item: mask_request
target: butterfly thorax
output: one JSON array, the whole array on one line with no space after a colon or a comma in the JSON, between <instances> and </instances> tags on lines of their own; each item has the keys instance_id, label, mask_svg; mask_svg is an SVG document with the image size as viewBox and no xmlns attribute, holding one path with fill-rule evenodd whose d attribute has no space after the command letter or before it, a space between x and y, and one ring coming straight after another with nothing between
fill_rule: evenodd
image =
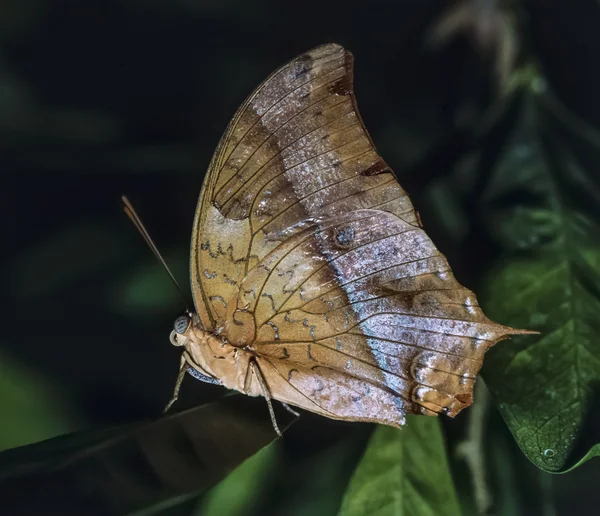
<instances>
[{"instance_id":1,"label":"butterfly thorax","mask_svg":"<svg viewBox=\"0 0 600 516\"><path fill-rule=\"evenodd\" d=\"M184 356L188 364L203 374L220 380L223 386L254 396L261 395L257 385L246 385L250 361L254 354L250 349L232 345L222 336L203 329L200 325L190 324L186 331L181 335L184 345Z\"/></svg>"}]
</instances>

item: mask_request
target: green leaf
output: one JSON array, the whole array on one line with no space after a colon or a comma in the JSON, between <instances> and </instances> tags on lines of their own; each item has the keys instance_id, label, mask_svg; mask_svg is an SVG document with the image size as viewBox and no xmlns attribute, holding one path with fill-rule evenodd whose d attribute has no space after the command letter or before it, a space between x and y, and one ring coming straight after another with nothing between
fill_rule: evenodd
<instances>
[{"instance_id":1,"label":"green leaf","mask_svg":"<svg viewBox=\"0 0 600 516\"><path fill-rule=\"evenodd\" d=\"M256 506L257 502L269 484L269 478L275 470L274 465L280 462L280 452L277 441L265 447L256 454L244 462L222 481L208 492L202 501L197 514L205 516L241 516L252 513L252 508Z\"/></svg>"},{"instance_id":2,"label":"green leaf","mask_svg":"<svg viewBox=\"0 0 600 516\"><path fill-rule=\"evenodd\" d=\"M375 431L359 464L351 480L343 500L340 515L345 516L363 515L382 516L460 515L461 513L448 465L440 424L438 418L419 416L408 416L406 427L401 430L385 426L381 426Z\"/></svg>"},{"instance_id":3,"label":"green leaf","mask_svg":"<svg viewBox=\"0 0 600 516\"><path fill-rule=\"evenodd\" d=\"M43 514L48 506L58 514L124 514L151 508L159 504L164 508L197 496L218 482L243 461L271 442L276 436L263 400L230 395L217 402L167 416L152 422L135 424L122 428L74 434L27 446L6 451L0 454L0 514ZM288 412L277 409L277 416L281 429L288 427L292 419Z\"/></svg>"},{"instance_id":4,"label":"green leaf","mask_svg":"<svg viewBox=\"0 0 600 516\"><path fill-rule=\"evenodd\" d=\"M593 416L594 389L600 380L600 134L573 118L547 91L529 87L522 91L521 109L493 169L483 196L484 211L489 231L503 245L504 253L487 280L488 291L481 299L489 316L507 325L541 331L541 336L517 338L500 343L489 352L484 368L485 378L501 412L521 449L532 462L545 471L562 472L599 454L598 437L591 435L586 422Z\"/></svg>"},{"instance_id":5,"label":"green leaf","mask_svg":"<svg viewBox=\"0 0 600 516\"><path fill-rule=\"evenodd\" d=\"M567 473L577 468L592 458L596 457L600 457L600 443L592 446L585 455L574 464L563 471L560 471L560 473Z\"/></svg>"}]
</instances>

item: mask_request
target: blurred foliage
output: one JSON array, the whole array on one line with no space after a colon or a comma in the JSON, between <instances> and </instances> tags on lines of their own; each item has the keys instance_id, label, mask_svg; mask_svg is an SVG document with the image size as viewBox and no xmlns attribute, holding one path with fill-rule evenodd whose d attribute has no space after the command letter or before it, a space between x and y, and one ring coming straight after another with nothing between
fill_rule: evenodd
<instances>
[{"instance_id":1,"label":"blurred foliage","mask_svg":"<svg viewBox=\"0 0 600 516\"><path fill-rule=\"evenodd\" d=\"M500 240L505 250L485 283L489 289L488 302L492 316L514 326L539 330L542 337L515 339L515 345L496 347L486 361L485 378L499 403L499 407L522 450L538 466L551 472L567 468L578 437L582 436L600 380L600 349L598 338L600 331L600 178L595 170L600 162L600 134L580 123L565 120L562 109L543 89L536 76L533 83L520 92L518 116L490 171L487 163L487 182L482 191L482 207L492 235ZM590 456L600 453L600 444L596 444Z\"/></svg>"},{"instance_id":2,"label":"blurred foliage","mask_svg":"<svg viewBox=\"0 0 600 516\"><path fill-rule=\"evenodd\" d=\"M98 513L179 514L336 514L361 500L380 505L380 514L418 514L400 486L413 485L433 513L451 512L477 515L472 476L480 474L493 500L493 513L502 516L593 514L600 501L597 485L600 460L586 460L599 453L600 189L600 70L596 63L600 50L600 4L595 0L568 3L557 0L373 1L367 6L330 2L117 0L81 2L76 0L1 0L0 5L0 161L10 185L1 189L9 233L5 288L15 316L2 343L0 359L0 489L3 503L38 503L38 513L81 514L82 504L97 499ZM246 95L281 63L313 46L330 41L342 43L356 55L356 92L363 118L380 151L412 198L431 237L446 255L460 281L478 292L483 309L501 323L539 330L542 334L506 340L488 353L483 376L494 399L484 419L412 419L404 432L378 428L369 441L371 426L340 423L304 413L279 442L244 460L273 439L264 403L240 396L225 397L222 389L186 379L176 415L158 418L172 391L180 358L167 342L172 322L185 305L121 211L120 196L127 193L182 284L186 279L189 236L203 173L224 127ZM483 440L475 443L486 469L475 473L456 452L473 434L472 424L480 424Z\"/></svg>"},{"instance_id":3,"label":"blurred foliage","mask_svg":"<svg viewBox=\"0 0 600 516\"><path fill-rule=\"evenodd\" d=\"M16 447L24 443L40 441L50 435L57 434L73 429L76 423L66 409L64 400L68 397L59 390L49 378L41 377L40 373L29 370L9 357L5 350L0 351L0 405L5 416L10 414L10 421L4 423L0 437L0 451Z\"/></svg>"}]
</instances>

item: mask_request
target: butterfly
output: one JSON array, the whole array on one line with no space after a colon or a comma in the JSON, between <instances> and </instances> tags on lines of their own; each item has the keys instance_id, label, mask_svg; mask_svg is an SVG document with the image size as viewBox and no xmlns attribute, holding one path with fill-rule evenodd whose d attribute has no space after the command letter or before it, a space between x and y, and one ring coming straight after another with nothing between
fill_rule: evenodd
<instances>
[{"instance_id":1,"label":"butterfly","mask_svg":"<svg viewBox=\"0 0 600 516\"><path fill-rule=\"evenodd\" d=\"M170 341L183 349L180 372L171 404L176 399L185 374L250 395L266 397L275 430L279 434L271 399L333 419L379 423L401 428L407 414L454 416L472 403L473 387L487 349L512 334L530 333L493 323L482 313L474 293L457 282L448 263L424 231L411 201L379 154L360 117L353 89L353 56L338 44L325 44L300 55L271 74L242 104L223 135L208 169L198 203L192 232L190 273L195 312L188 311L176 319Z\"/></svg>"}]
</instances>

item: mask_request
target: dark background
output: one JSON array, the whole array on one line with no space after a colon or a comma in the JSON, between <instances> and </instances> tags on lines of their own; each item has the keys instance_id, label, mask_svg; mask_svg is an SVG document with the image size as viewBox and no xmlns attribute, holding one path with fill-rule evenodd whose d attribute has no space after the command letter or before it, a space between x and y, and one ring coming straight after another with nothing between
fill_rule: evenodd
<instances>
[{"instance_id":1,"label":"dark background","mask_svg":"<svg viewBox=\"0 0 600 516\"><path fill-rule=\"evenodd\" d=\"M1 192L9 234L5 289L16 316L5 323L6 333L0 345L0 397L1 409L0 450L76 430L125 423L156 416L169 398L179 363L178 352L169 345L168 334L184 303L121 209L120 195L127 194L186 292L189 240L196 201L209 160L221 134L240 103L277 66L318 44L337 41L355 55L355 86L361 114L379 150L413 198L429 234L448 257L460 282L475 289L482 266L496 250L477 225L475 209L439 182L469 150L483 114L498 100L497 47L509 36L492 31L485 39L467 29L445 44L434 48L426 43L432 27L449 3L439 0L346 2L258 0L161 1L157 0L1 0L0 9L0 166L9 183ZM514 67L533 54L561 102L592 124L600 125L599 8L595 0L573 2L529 0L520 4ZM364 443L366 430L308 415L286 435L280 479L268 488L261 506L262 513L304 514L311 508L323 514L335 507ZM562 478L539 472L522 457L498 415L493 413L494 442L507 453L494 479L513 514L585 514L598 500L596 463ZM184 404L195 404L220 397L221 389L187 380L184 385ZM468 493L470 486L464 466L457 460L453 464L459 493ZM464 416L447 422L450 451L464 424ZM313 472L330 460L340 465L322 472L318 485Z\"/></svg>"}]
</instances>

